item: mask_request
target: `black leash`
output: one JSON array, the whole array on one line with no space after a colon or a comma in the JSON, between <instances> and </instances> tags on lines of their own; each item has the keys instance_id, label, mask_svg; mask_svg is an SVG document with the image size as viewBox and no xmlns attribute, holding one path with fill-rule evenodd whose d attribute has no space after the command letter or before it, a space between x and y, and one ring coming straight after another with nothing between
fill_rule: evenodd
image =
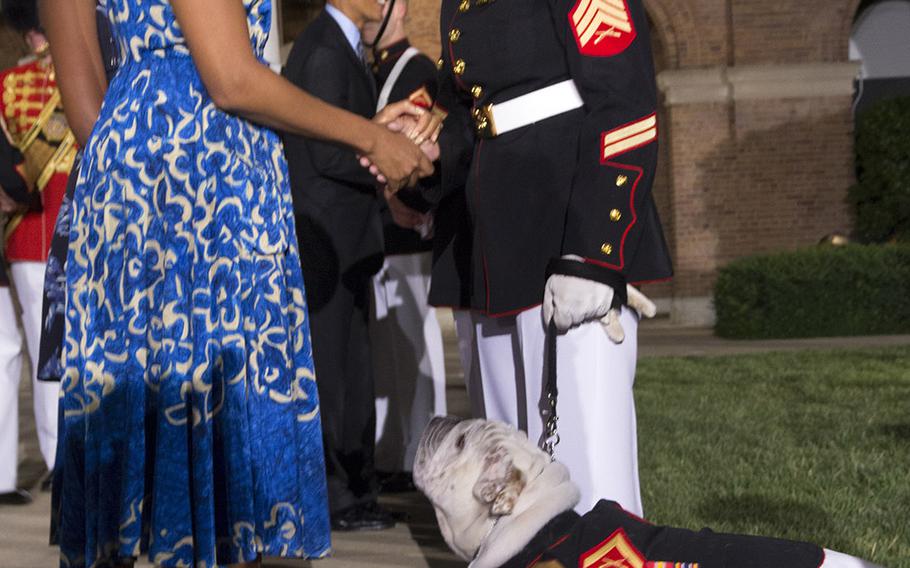
<instances>
[{"instance_id":1,"label":"black leash","mask_svg":"<svg viewBox=\"0 0 910 568\"><path fill-rule=\"evenodd\" d=\"M556 446L559 442L557 405L558 399L557 360L557 338L559 334L555 322L551 319L546 331L545 347L546 371L546 390L547 406L543 413L545 420L545 436L542 443L542 448L553 460ZM547 280L554 274L573 276L602 283L613 288L614 294L611 309L619 309L628 302L626 279L620 274L594 265L567 259L553 259L548 263L546 275Z\"/></svg>"}]
</instances>

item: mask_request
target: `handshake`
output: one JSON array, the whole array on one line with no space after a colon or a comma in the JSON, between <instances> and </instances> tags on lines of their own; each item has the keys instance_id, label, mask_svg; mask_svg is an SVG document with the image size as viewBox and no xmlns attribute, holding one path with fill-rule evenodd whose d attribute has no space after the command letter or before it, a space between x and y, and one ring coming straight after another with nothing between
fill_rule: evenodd
<instances>
[{"instance_id":1,"label":"handshake","mask_svg":"<svg viewBox=\"0 0 910 568\"><path fill-rule=\"evenodd\" d=\"M433 163L439 158L440 150L437 141L443 126L442 117L407 100L386 105L372 120L381 130L373 149L360 157L360 163L372 173L380 184L394 221L402 227L423 232L433 225L431 214L423 214L408 207L395 195L400 189L414 186L420 178L433 174Z\"/></svg>"}]
</instances>

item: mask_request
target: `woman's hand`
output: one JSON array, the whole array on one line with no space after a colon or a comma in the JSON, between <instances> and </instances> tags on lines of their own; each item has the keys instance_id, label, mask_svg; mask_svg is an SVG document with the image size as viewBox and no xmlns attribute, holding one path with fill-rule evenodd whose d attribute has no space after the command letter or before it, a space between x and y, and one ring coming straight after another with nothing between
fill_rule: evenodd
<instances>
[{"instance_id":1,"label":"woman's hand","mask_svg":"<svg viewBox=\"0 0 910 568\"><path fill-rule=\"evenodd\" d=\"M424 154L419 147L401 133L394 132L383 126L376 126L375 131L375 138L369 151L364 154L361 161L367 167L376 175L381 183L386 183L390 191L395 192L404 187L414 186L419 178L431 175L434 170L432 163Z\"/></svg>"}]
</instances>

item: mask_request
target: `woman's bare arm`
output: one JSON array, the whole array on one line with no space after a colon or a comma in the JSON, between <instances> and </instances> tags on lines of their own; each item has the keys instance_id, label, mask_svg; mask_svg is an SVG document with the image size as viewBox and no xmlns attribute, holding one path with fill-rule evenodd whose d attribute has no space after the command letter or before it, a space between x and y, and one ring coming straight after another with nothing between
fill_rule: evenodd
<instances>
[{"instance_id":1,"label":"woman's bare arm","mask_svg":"<svg viewBox=\"0 0 910 568\"><path fill-rule=\"evenodd\" d=\"M50 43L51 52L68 122L79 143L84 146L96 122L107 86L107 82L97 34L95 0L40 0L40 17Z\"/></svg>"},{"instance_id":2,"label":"woman's bare arm","mask_svg":"<svg viewBox=\"0 0 910 568\"><path fill-rule=\"evenodd\" d=\"M385 176L393 188L414 183L418 176L429 175L434 169L418 147L401 134L394 133L357 115L330 105L304 92L257 60L250 45L245 11L241 0L171 0L172 7L186 39L201 77L212 99L220 108L273 128L297 134L340 143L369 158Z\"/></svg>"}]
</instances>

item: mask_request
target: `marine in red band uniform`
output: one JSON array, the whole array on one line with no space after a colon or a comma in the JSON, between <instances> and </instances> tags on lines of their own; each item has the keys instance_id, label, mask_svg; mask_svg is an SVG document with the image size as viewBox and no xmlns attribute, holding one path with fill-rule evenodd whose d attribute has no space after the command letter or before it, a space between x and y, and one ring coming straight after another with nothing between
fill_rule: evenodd
<instances>
[{"instance_id":1,"label":"marine in red band uniform","mask_svg":"<svg viewBox=\"0 0 910 568\"><path fill-rule=\"evenodd\" d=\"M4 2L4 14L23 35L34 54L29 61L0 73L0 82L3 92L0 102L0 119L11 143L22 156L23 161L16 166L29 193L29 207L11 217L5 226L6 238L5 256L9 263L13 287L22 310L22 326L25 332L25 346L30 357L33 376L34 407L40 450L49 470L53 470L57 437L57 409L59 384L35 381L41 329L41 313L45 266L57 215L77 149L75 139L63 115L52 62L48 54L47 42L40 28L34 1ZM0 378L0 414L15 421L18 372L9 377ZM0 321L5 350L22 354L22 339L17 331L16 318L2 317ZM5 448L11 443L17 444L15 428L4 426L0 429L0 447ZM9 372L21 367L21 361L0 362L1 372ZM17 463L14 452L0 456L1 463ZM0 486L0 494L12 488Z\"/></svg>"},{"instance_id":2,"label":"marine in red band uniform","mask_svg":"<svg viewBox=\"0 0 910 568\"><path fill-rule=\"evenodd\" d=\"M578 510L588 510L601 498L613 499L632 512L641 513L633 387L636 364L636 334L639 314L625 306L613 312L614 299L626 297L627 284L670 278L672 268L651 193L657 158L656 86L646 17L641 0L443 0L441 22L443 45L438 103L450 113L440 139L442 187L428 196L439 203L436 216L437 235L431 304L456 306L456 325L475 415L506 421L527 430L533 441L543 437L545 327L552 318L562 333L558 340L559 435L556 457L568 466L583 495ZM650 303L633 289L627 292L643 306ZM548 263L562 258L555 274L548 276Z\"/></svg>"},{"instance_id":3,"label":"marine in red band uniform","mask_svg":"<svg viewBox=\"0 0 910 568\"><path fill-rule=\"evenodd\" d=\"M414 490L411 473L421 433L433 415L446 415L444 354L442 335L435 309L427 304L432 260L432 216L429 212L431 205L423 199L418 188L401 190L382 211L385 257L383 268L374 277L375 302L370 322L370 330L376 398L377 425L376 436L376 466L384 492ZM408 99L425 108L432 108L437 90L437 70L434 62L409 44L405 26L408 10L408 0L397 0L386 4L386 25L383 31L380 23L369 23L364 30L364 41L375 46L373 70L379 90L378 110L390 103ZM438 182L438 175L420 183L430 186ZM383 35L374 38L381 29Z\"/></svg>"}]
</instances>

